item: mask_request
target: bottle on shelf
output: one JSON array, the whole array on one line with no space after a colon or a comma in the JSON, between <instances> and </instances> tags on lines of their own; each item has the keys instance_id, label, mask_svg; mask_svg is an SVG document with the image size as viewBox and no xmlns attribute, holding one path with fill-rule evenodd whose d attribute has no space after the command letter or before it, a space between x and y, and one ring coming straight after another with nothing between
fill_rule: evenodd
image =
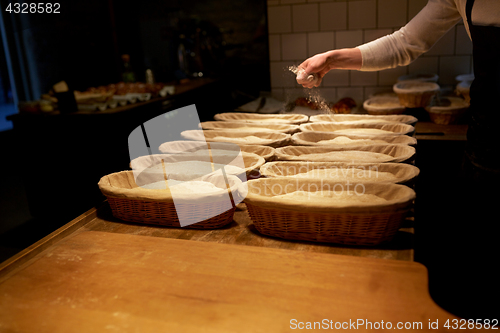
<instances>
[{"instance_id":1,"label":"bottle on shelf","mask_svg":"<svg viewBox=\"0 0 500 333\"><path fill-rule=\"evenodd\" d=\"M123 62L122 81L126 83L134 83L136 80L135 74L130 63L130 56L127 54L123 54L121 57Z\"/></svg>"}]
</instances>

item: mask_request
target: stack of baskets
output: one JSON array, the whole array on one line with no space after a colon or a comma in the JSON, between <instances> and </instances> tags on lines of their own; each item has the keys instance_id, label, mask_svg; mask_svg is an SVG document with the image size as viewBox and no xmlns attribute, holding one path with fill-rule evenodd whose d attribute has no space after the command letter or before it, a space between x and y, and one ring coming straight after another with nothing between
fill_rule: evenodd
<instances>
[{"instance_id":1,"label":"stack of baskets","mask_svg":"<svg viewBox=\"0 0 500 333\"><path fill-rule=\"evenodd\" d=\"M457 77L457 80L465 80L457 85L457 94L461 97L455 97L441 96L440 87L437 83L439 77L435 74L418 74L398 77L398 82L393 85L393 94L385 93L376 94L363 102L364 109L371 115L396 115L404 113L406 109L425 109L429 115L430 120L435 123L445 125L457 123L468 108L470 99L468 95L468 90L471 80L470 75L462 75ZM417 110L409 112L419 112Z\"/></svg>"}]
</instances>

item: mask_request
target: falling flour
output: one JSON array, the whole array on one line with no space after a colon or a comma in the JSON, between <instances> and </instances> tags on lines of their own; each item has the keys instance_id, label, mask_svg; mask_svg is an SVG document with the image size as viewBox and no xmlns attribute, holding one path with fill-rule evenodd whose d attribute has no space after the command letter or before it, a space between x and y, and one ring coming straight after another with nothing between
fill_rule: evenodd
<instances>
[{"instance_id":1,"label":"falling flour","mask_svg":"<svg viewBox=\"0 0 500 333\"><path fill-rule=\"evenodd\" d=\"M331 113L332 111L325 98L321 96L318 90L304 88L304 93L306 94L306 98L308 102L313 103L319 108L317 109L326 113ZM297 67L297 66L293 65L288 67L288 70L297 75L297 76L304 72L304 70ZM318 78L314 75L309 75L307 79L310 80L314 80Z\"/></svg>"}]
</instances>

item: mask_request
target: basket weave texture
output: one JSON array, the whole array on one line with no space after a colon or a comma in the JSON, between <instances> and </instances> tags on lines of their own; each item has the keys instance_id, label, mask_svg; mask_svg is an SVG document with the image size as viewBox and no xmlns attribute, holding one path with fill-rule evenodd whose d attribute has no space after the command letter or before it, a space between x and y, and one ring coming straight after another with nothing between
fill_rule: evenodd
<instances>
[{"instance_id":1,"label":"basket weave texture","mask_svg":"<svg viewBox=\"0 0 500 333\"><path fill-rule=\"evenodd\" d=\"M397 179L388 181L374 179L369 181L376 182L388 182L405 185L412 187L419 174L419 169L413 165L401 163L357 163L335 162L306 162L284 161L277 161L265 164L260 170L262 176L267 177L293 177L301 173L305 173L313 170L332 169L332 175L337 176L342 176L344 171L346 174L351 172L355 175L360 171L362 175L365 173L388 172L394 175ZM354 181L360 182L358 179Z\"/></svg>"},{"instance_id":2,"label":"basket weave texture","mask_svg":"<svg viewBox=\"0 0 500 333\"><path fill-rule=\"evenodd\" d=\"M249 122L263 122L267 123L292 124L299 124L307 122L309 118L309 116L301 114L268 114L246 113L222 113L214 115L214 119L218 121L226 121Z\"/></svg>"},{"instance_id":3,"label":"basket weave texture","mask_svg":"<svg viewBox=\"0 0 500 333\"><path fill-rule=\"evenodd\" d=\"M235 144L219 142L210 142L208 143L204 141L182 141L174 141L166 142L160 145L159 151L163 153L173 154L195 152L201 149L208 149L206 148L217 150L235 150ZM275 149L269 146L253 145L243 145L239 144L237 145L242 152L252 153L262 157L267 161L272 160L275 154Z\"/></svg>"},{"instance_id":4,"label":"basket weave texture","mask_svg":"<svg viewBox=\"0 0 500 333\"><path fill-rule=\"evenodd\" d=\"M102 193L106 196L111 208L113 216L125 221L174 227L180 227L177 211L182 210L185 221L196 221L205 216L217 215L199 222L185 226L185 228L202 229L210 229L222 227L232 222L235 208L227 198L227 192L221 191L221 193L208 196L198 195L187 195L176 199L175 205L170 191L149 190L138 187L134 179L133 171L123 171L104 176L100 180L98 185ZM240 199L244 196L242 184L238 177L228 176L231 193L235 200ZM203 180L211 182L222 189L226 188L223 178L215 176L208 176Z\"/></svg>"},{"instance_id":5,"label":"basket weave texture","mask_svg":"<svg viewBox=\"0 0 500 333\"><path fill-rule=\"evenodd\" d=\"M361 146L351 147L343 147L341 148L329 146L289 146L276 149L276 156L278 160L295 161L307 161L310 157L302 155L307 154L325 154L321 156L321 159L316 159L313 161L334 162L339 162L341 161L336 161L334 156L330 156L326 153L342 151L359 151L379 153L387 155L391 158L384 162L405 163L409 163L413 161L416 153L416 149L407 145L393 144L382 144L378 145ZM355 162L364 163L377 162L377 161L356 160Z\"/></svg>"},{"instance_id":6,"label":"basket weave texture","mask_svg":"<svg viewBox=\"0 0 500 333\"><path fill-rule=\"evenodd\" d=\"M316 185L319 189L339 183L326 180L298 180L284 178L264 178L250 181L248 186L249 192L245 200L249 214L257 230L261 233L266 235L288 239L319 242L327 242L344 244L373 246L390 240L395 236L411 206L415 196L415 192L407 186L384 183L364 183L366 193L373 194L388 199L386 204L339 205L332 200L331 204L325 205L315 204L306 200L300 202L294 201L282 201L272 198L272 196L294 191L304 185L306 190L310 184ZM266 188L271 195L265 195Z\"/></svg>"},{"instance_id":7,"label":"basket weave texture","mask_svg":"<svg viewBox=\"0 0 500 333\"><path fill-rule=\"evenodd\" d=\"M311 122L347 122L358 121L362 122L365 120L371 121L376 120L382 122L398 122L414 126L417 123L418 119L412 116L408 115L382 115L378 116L370 115L356 114L344 115L336 114L338 115L330 114L322 114L320 115L311 116L309 120Z\"/></svg>"},{"instance_id":8,"label":"basket weave texture","mask_svg":"<svg viewBox=\"0 0 500 333\"><path fill-rule=\"evenodd\" d=\"M238 138L239 139L250 136L255 136L268 141L256 143L258 145L264 145L274 147L279 147L287 145L290 141L291 135L282 133L272 132L273 133L265 132L243 132L237 131L207 130L187 130L180 133L183 138L197 141L218 142L232 143L239 144ZM220 137L218 136L228 138L221 140L213 138ZM230 139L235 138L234 142Z\"/></svg>"},{"instance_id":9,"label":"basket weave texture","mask_svg":"<svg viewBox=\"0 0 500 333\"><path fill-rule=\"evenodd\" d=\"M400 114L405 111L405 107L399 103L399 98L395 97L385 97L382 96L378 97L374 97L367 100L363 103L363 108L371 115L391 115Z\"/></svg>"},{"instance_id":10,"label":"basket weave texture","mask_svg":"<svg viewBox=\"0 0 500 333\"><path fill-rule=\"evenodd\" d=\"M373 134L367 134L372 136L379 135L403 135L403 134L411 136L414 133L415 129L413 126L405 124L399 123L369 123L355 122L352 121L348 122L339 122L335 123L331 122L322 122L308 123L300 125L301 132L323 132L346 131L345 133L339 132L334 133L337 134L358 134L356 133L348 133L347 130L352 129L377 129L391 132L393 133Z\"/></svg>"},{"instance_id":11,"label":"basket weave texture","mask_svg":"<svg viewBox=\"0 0 500 333\"><path fill-rule=\"evenodd\" d=\"M440 99L443 104L447 101L453 104L447 106L443 105L439 105L439 103L429 105L426 109L429 114L431 121L437 124L441 124L445 125L457 123L462 117L469 107L469 105L464 99L456 97L446 97Z\"/></svg>"},{"instance_id":12,"label":"basket weave texture","mask_svg":"<svg viewBox=\"0 0 500 333\"><path fill-rule=\"evenodd\" d=\"M246 123L242 122L222 121L209 121L200 123L201 128L205 130L235 130L237 131L242 129L240 128L255 128L255 132L262 128L270 130L269 132L275 132L288 134L292 134L300 130L298 125L283 124L269 123L271 124L259 123ZM245 130L248 131L248 129Z\"/></svg>"},{"instance_id":13,"label":"basket weave texture","mask_svg":"<svg viewBox=\"0 0 500 333\"><path fill-rule=\"evenodd\" d=\"M425 107L430 104L433 96L436 95L440 88L438 84L431 82L427 82L415 80L414 81L408 80L410 81L402 81L397 83L393 86L393 90L397 93L400 103L404 106L410 108L414 108Z\"/></svg>"},{"instance_id":14,"label":"basket weave texture","mask_svg":"<svg viewBox=\"0 0 500 333\"><path fill-rule=\"evenodd\" d=\"M294 145L313 146L323 146L327 145L332 146L337 146L341 147L374 144L382 144L386 143L391 144L404 144L412 146L416 146L417 140L413 137L405 135L396 135L398 136L390 135L357 135L353 134L349 135L345 135L333 133L321 132L299 132L292 135L291 140ZM347 137L353 140L377 140L375 141L364 141L356 143L357 142L346 144L330 144L318 143L319 141L326 140L331 140L341 136ZM377 142L382 141L384 142Z\"/></svg>"}]
</instances>

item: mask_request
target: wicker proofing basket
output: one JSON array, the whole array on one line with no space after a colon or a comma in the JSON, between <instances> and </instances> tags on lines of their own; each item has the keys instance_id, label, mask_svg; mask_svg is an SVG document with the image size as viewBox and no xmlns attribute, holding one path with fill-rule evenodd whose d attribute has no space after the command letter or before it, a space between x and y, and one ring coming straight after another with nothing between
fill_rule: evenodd
<instances>
[{"instance_id":1,"label":"wicker proofing basket","mask_svg":"<svg viewBox=\"0 0 500 333\"><path fill-rule=\"evenodd\" d=\"M400 104L399 98L395 97L374 97L367 100L363 103L363 108L371 115L395 115L403 113L405 111L405 107Z\"/></svg>"},{"instance_id":2,"label":"wicker proofing basket","mask_svg":"<svg viewBox=\"0 0 500 333\"><path fill-rule=\"evenodd\" d=\"M339 190L347 188L347 184L326 180L294 179L282 177L283 178L262 178L248 182L248 193L245 200L250 217L258 231L263 234L280 238L297 240L371 246L389 241L394 237L401 225L415 198L415 192L407 186L385 183L364 183L357 187L358 194L364 188L364 193L378 196L388 200L383 204L345 204L337 203L333 200L327 203L314 203L308 200L295 201L273 198L274 196L292 192L300 189L304 191L317 191L333 189ZM355 185L351 184L351 192Z\"/></svg>"},{"instance_id":3,"label":"wicker proofing basket","mask_svg":"<svg viewBox=\"0 0 500 333\"><path fill-rule=\"evenodd\" d=\"M437 124L445 125L458 123L461 118L465 113L469 107L469 105L464 99L457 97L442 97L439 102L434 105L427 106L426 110L429 114L431 121Z\"/></svg>"},{"instance_id":4,"label":"wicker proofing basket","mask_svg":"<svg viewBox=\"0 0 500 333\"><path fill-rule=\"evenodd\" d=\"M431 82L427 82L415 80L413 81L403 81L396 83L393 87L394 92L397 93L399 99L401 104L406 107L410 108L414 108L425 107L429 104L433 96L436 95L440 88L438 84Z\"/></svg>"},{"instance_id":5,"label":"wicker proofing basket","mask_svg":"<svg viewBox=\"0 0 500 333\"><path fill-rule=\"evenodd\" d=\"M308 123L300 125L301 132L323 132L339 134L346 134L369 135L371 136L382 135L386 136L391 135L407 135L412 136L415 130L414 126L400 123L370 123L354 122L339 122L335 123L331 122L322 122ZM378 134L368 133L355 133L359 129L376 129L391 132L389 133L382 133Z\"/></svg>"},{"instance_id":6,"label":"wicker proofing basket","mask_svg":"<svg viewBox=\"0 0 500 333\"><path fill-rule=\"evenodd\" d=\"M247 113L222 113L214 115L214 119L218 121L247 122L255 123L261 122L269 124L271 123L286 124L299 124L307 122L309 118L307 115L299 114L269 114Z\"/></svg>"},{"instance_id":7,"label":"wicker proofing basket","mask_svg":"<svg viewBox=\"0 0 500 333\"><path fill-rule=\"evenodd\" d=\"M343 115L337 114L333 115L325 114L311 116L309 120L311 122L351 122L355 121L364 122L368 121L371 122L397 122L407 124L413 126L417 123L418 119L410 115L380 115L358 114Z\"/></svg>"},{"instance_id":8,"label":"wicker proofing basket","mask_svg":"<svg viewBox=\"0 0 500 333\"><path fill-rule=\"evenodd\" d=\"M417 140L413 137L405 135L396 135L398 136L390 135L386 136L380 135L373 136L365 135L342 135L333 133L317 132L302 132L296 133L291 137L292 144L299 146L332 146L341 147L380 144L404 144L412 146L417 146ZM355 142L342 144L320 143L322 141L334 139L338 137L346 137L352 140L366 140Z\"/></svg>"},{"instance_id":9,"label":"wicker proofing basket","mask_svg":"<svg viewBox=\"0 0 500 333\"><path fill-rule=\"evenodd\" d=\"M205 216L216 215L208 219L187 226L184 228L203 229L212 229L222 227L232 222L235 209L231 201L227 200L227 194L208 195L190 195L186 197L176 198L177 205L175 205L170 191L166 190L148 190L137 186L132 171L123 171L105 176L100 179L98 185L102 193L106 196L111 208L114 217L125 221L174 227L180 227L176 208L189 213L189 220L196 221ZM243 183L236 177L228 175L231 193L234 199L240 201L246 195ZM223 189L227 189L223 177L211 175L203 179ZM182 200L181 204L177 199Z\"/></svg>"},{"instance_id":10,"label":"wicker proofing basket","mask_svg":"<svg viewBox=\"0 0 500 333\"><path fill-rule=\"evenodd\" d=\"M254 123L234 122L230 121L208 121L200 123L201 128L205 130L222 130L227 131L232 130L239 131L244 130L242 131L271 132L275 132L288 134L292 134L299 131L299 125L280 124L276 124Z\"/></svg>"},{"instance_id":11,"label":"wicker proofing basket","mask_svg":"<svg viewBox=\"0 0 500 333\"><path fill-rule=\"evenodd\" d=\"M208 142L222 142L238 144L242 142L238 140L252 135L265 140L255 144L273 147L279 147L287 145L292 135L283 133L255 132L225 131L219 130L188 130L180 133L183 138L198 141L206 140ZM228 139L213 139L217 137L223 137ZM250 142L245 144L251 144Z\"/></svg>"},{"instance_id":12,"label":"wicker proofing basket","mask_svg":"<svg viewBox=\"0 0 500 333\"><path fill-rule=\"evenodd\" d=\"M325 174L331 176L333 180L341 181L364 182L360 176L371 175L376 176L366 181L375 182L387 182L405 185L411 187L413 186L419 174L419 169L412 165L400 163L358 163L336 162L306 162L284 161L266 163L260 170L261 175L265 177L291 177L298 178L297 175L306 173L312 170L318 170L331 169L331 172ZM396 179L386 180L376 177L379 172L387 172L393 174ZM316 178L313 173L312 178Z\"/></svg>"},{"instance_id":13,"label":"wicker proofing basket","mask_svg":"<svg viewBox=\"0 0 500 333\"><path fill-rule=\"evenodd\" d=\"M393 144L381 145L375 145L351 147L344 147L340 148L328 146L289 146L276 149L276 155L278 160L293 161L329 162L343 162L366 163L379 163L380 161L376 159L352 160L347 161L338 159L333 152L351 151L370 152L387 155L387 159L385 159L383 163L393 162L394 163L410 163L415 159L416 149L407 145ZM313 159L309 156L305 156L305 154L323 154Z\"/></svg>"},{"instance_id":14,"label":"wicker proofing basket","mask_svg":"<svg viewBox=\"0 0 500 333\"><path fill-rule=\"evenodd\" d=\"M234 173L226 170L227 173L238 177L245 173L247 177L259 171L259 169L265 162L264 158L252 153L241 152L241 159L238 157L240 152L235 152L231 155L231 151L227 151L229 155L210 155L208 150L197 150L201 154L196 154L196 152L172 155L168 154L158 154L143 156L137 158L131 161L129 167L135 170L143 170L151 167L155 165L159 165L163 162L165 163L188 162L196 163L199 161L209 163L229 165L240 167L244 167L241 173ZM173 179L184 180L174 174L169 174L168 177L172 177ZM206 174L206 172L197 176L190 172L191 177L197 178ZM242 161L244 165L239 165ZM185 171L182 169L181 173Z\"/></svg>"},{"instance_id":15,"label":"wicker proofing basket","mask_svg":"<svg viewBox=\"0 0 500 333\"><path fill-rule=\"evenodd\" d=\"M209 146L209 149L218 150L235 150L235 144L231 144L218 142L192 141L169 141L171 142L166 142L160 145L159 151L163 153L173 154L195 152L201 149L205 149ZM238 144L238 146L242 152L252 153L262 157L267 161L273 160L275 154L275 150L273 147L257 145L244 145Z\"/></svg>"}]
</instances>

